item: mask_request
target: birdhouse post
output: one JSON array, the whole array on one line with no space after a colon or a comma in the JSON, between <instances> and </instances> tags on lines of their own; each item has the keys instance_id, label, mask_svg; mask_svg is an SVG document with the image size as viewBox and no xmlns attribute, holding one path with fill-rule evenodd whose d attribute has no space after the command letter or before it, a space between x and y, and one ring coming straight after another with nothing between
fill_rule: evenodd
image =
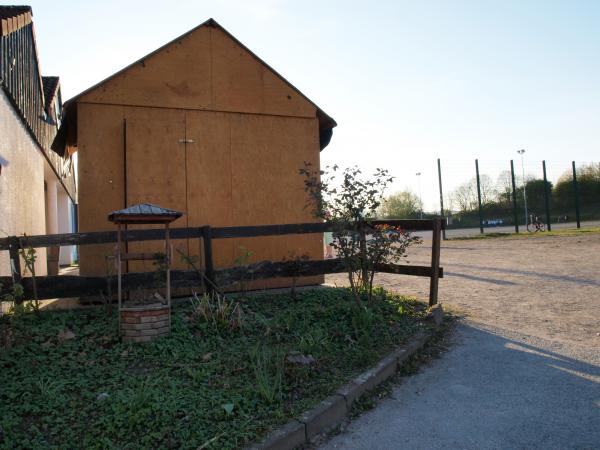
<instances>
[{"instance_id":1,"label":"birdhouse post","mask_svg":"<svg viewBox=\"0 0 600 450\"><path fill-rule=\"evenodd\" d=\"M117 225L117 244L115 250L115 260L117 272L117 282L119 318L119 332L124 342L147 342L157 337L169 335L171 327L171 301L170 272L172 257L172 247L170 243L169 224L183 215L180 212L149 204L138 204L125 209L114 211L109 214L108 219ZM166 299L156 294L151 300L145 299L141 302L134 303L124 301L123 290L123 262L132 260L149 260L160 261L165 270L166 286ZM123 250L123 243L127 240L126 227L135 224L163 224L165 228L165 249L164 256L156 253L129 253Z\"/></svg>"}]
</instances>

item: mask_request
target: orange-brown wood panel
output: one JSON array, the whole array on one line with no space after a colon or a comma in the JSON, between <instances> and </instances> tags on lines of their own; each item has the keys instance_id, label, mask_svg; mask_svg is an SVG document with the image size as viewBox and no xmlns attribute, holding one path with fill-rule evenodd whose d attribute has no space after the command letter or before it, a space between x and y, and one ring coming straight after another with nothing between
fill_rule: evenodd
<instances>
[{"instance_id":1,"label":"orange-brown wood panel","mask_svg":"<svg viewBox=\"0 0 600 450\"><path fill-rule=\"evenodd\" d=\"M206 109L210 107L211 93L210 28L201 27L140 62L130 67L84 95L81 101L116 104L178 108Z\"/></svg>"},{"instance_id":2,"label":"orange-brown wood panel","mask_svg":"<svg viewBox=\"0 0 600 450\"><path fill-rule=\"evenodd\" d=\"M232 191L230 136L231 128L231 114L202 111L186 111L186 136L189 142L186 146L187 174L188 226L229 226L233 225L232 220L231 199ZM233 243L229 240L215 240L213 244L214 264L217 268L230 266L233 259ZM201 254L201 240L190 241L190 252L195 255Z\"/></svg>"},{"instance_id":3,"label":"orange-brown wood panel","mask_svg":"<svg viewBox=\"0 0 600 450\"><path fill-rule=\"evenodd\" d=\"M91 231L114 230L115 226L107 218L109 212L125 207L123 168L124 168L123 108L119 106L95 105L80 103L78 107L79 138L78 145L78 161L79 231L84 232ZM114 245L82 245L79 250L80 264L80 273L87 276L107 274L105 256L114 254Z\"/></svg>"},{"instance_id":4,"label":"orange-brown wood panel","mask_svg":"<svg viewBox=\"0 0 600 450\"><path fill-rule=\"evenodd\" d=\"M307 117L316 117L316 107L285 81L219 28L204 26L193 31L112 77L83 95L79 100L84 102L189 109Z\"/></svg>"},{"instance_id":5,"label":"orange-brown wood panel","mask_svg":"<svg viewBox=\"0 0 600 450\"><path fill-rule=\"evenodd\" d=\"M187 227L186 174L186 147L183 141L185 137L185 113L181 110L149 108L135 108L129 107L124 110L127 123L127 144L126 149L127 171L127 202L128 206L140 203L149 203L183 212L185 215L173 222L172 227ZM129 251L136 253L151 253L164 252L164 241L148 241L129 243ZM129 264L129 271L153 271L157 268L152 261L136 261ZM173 247L187 254L189 253L187 240L172 240ZM172 268L182 268L187 267L176 252ZM136 226L136 228L157 228L156 224L146 226Z\"/></svg>"},{"instance_id":6,"label":"orange-brown wood panel","mask_svg":"<svg viewBox=\"0 0 600 450\"><path fill-rule=\"evenodd\" d=\"M301 96L287 83L240 45L221 29L214 28L211 35L212 39L212 81L213 109L218 110L305 117L315 117L316 111L315 106Z\"/></svg>"},{"instance_id":7,"label":"orange-brown wood panel","mask_svg":"<svg viewBox=\"0 0 600 450\"><path fill-rule=\"evenodd\" d=\"M252 225L308 222L315 221L310 210L304 208L307 198L302 177L297 173L306 160L319 167L318 122L314 119L245 115L232 115L231 138L232 177L232 220L235 225ZM311 234L240 239L233 239L234 251L238 257L242 247L252 252L251 261L288 259L305 255L313 259L321 259L323 255L322 235ZM270 280L255 286L273 287L289 285L289 280ZM310 277L302 280L302 284L321 282L323 277Z\"/></svg>"}]
</instances>

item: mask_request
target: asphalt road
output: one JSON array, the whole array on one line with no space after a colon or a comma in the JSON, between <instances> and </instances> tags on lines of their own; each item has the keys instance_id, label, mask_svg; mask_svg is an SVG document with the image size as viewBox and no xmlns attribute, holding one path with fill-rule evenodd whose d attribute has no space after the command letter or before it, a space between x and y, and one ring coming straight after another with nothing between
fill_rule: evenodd
<instances>
[{"instance_id":1,"label":"asphalt road","mask_svg":"<svg viewBox=\"0 0 600 450\"><path fill-rule=\"evenodd\" d=\"M474 324L464 323L458 327L455 337L457 344L445 355L394 389L392 395L371 411L350 424L348 429L321 447L322 450L339 449L478 449L600 449L600 360L589 353L574 354L572 348L567 348L556 343L505 331L482 328Z\"/></svg>"}]
</instances>

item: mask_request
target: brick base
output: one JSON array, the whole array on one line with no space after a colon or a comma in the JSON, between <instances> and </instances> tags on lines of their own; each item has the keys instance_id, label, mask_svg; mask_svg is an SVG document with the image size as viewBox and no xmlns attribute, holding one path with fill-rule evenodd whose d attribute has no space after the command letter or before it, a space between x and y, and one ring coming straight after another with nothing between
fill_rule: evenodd
<instances>
[{"instance_id":1,"label":"brick base","mask_svg":"<svg viewBox=\"0 0 600 450\"><path fill-rule=\"evenodd\" d=\"M160 304L144 305L121 309L121 334L123 342L148 342L158 337L170 335L170 310L169 306Z\"/></svg>"}]
</instances>

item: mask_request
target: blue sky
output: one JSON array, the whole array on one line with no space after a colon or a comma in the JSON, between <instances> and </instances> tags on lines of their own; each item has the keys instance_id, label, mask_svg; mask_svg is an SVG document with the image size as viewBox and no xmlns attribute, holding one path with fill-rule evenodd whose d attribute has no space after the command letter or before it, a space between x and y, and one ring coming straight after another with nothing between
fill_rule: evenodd
<instances>
[{"instance_id":1,"label":"blue sky","mask_svg":"<svg viewBox=\"0 0 600 450\"><path fill-rule=\"evenodd\" d=\"M415 172L421 172L423 198L427 209L438 208L436 158L442 158L446 191L474 175L474 157L479 158L482 171L494 177L513 157L520 169L517 149L526 148L526 171L538 175L541 169L539 161L546 158L552 179L568 168L569 161L600 161L600 1L392 1L388 2L240 0L236 1L31 1L43 74L60 76L65 100L211 17L215 19L338 121L330 146L322 153L322 164L358 165L369 171L377 167L389 168L398 178L394 188L418 190Z\"/></svg>"}]
</instances>

